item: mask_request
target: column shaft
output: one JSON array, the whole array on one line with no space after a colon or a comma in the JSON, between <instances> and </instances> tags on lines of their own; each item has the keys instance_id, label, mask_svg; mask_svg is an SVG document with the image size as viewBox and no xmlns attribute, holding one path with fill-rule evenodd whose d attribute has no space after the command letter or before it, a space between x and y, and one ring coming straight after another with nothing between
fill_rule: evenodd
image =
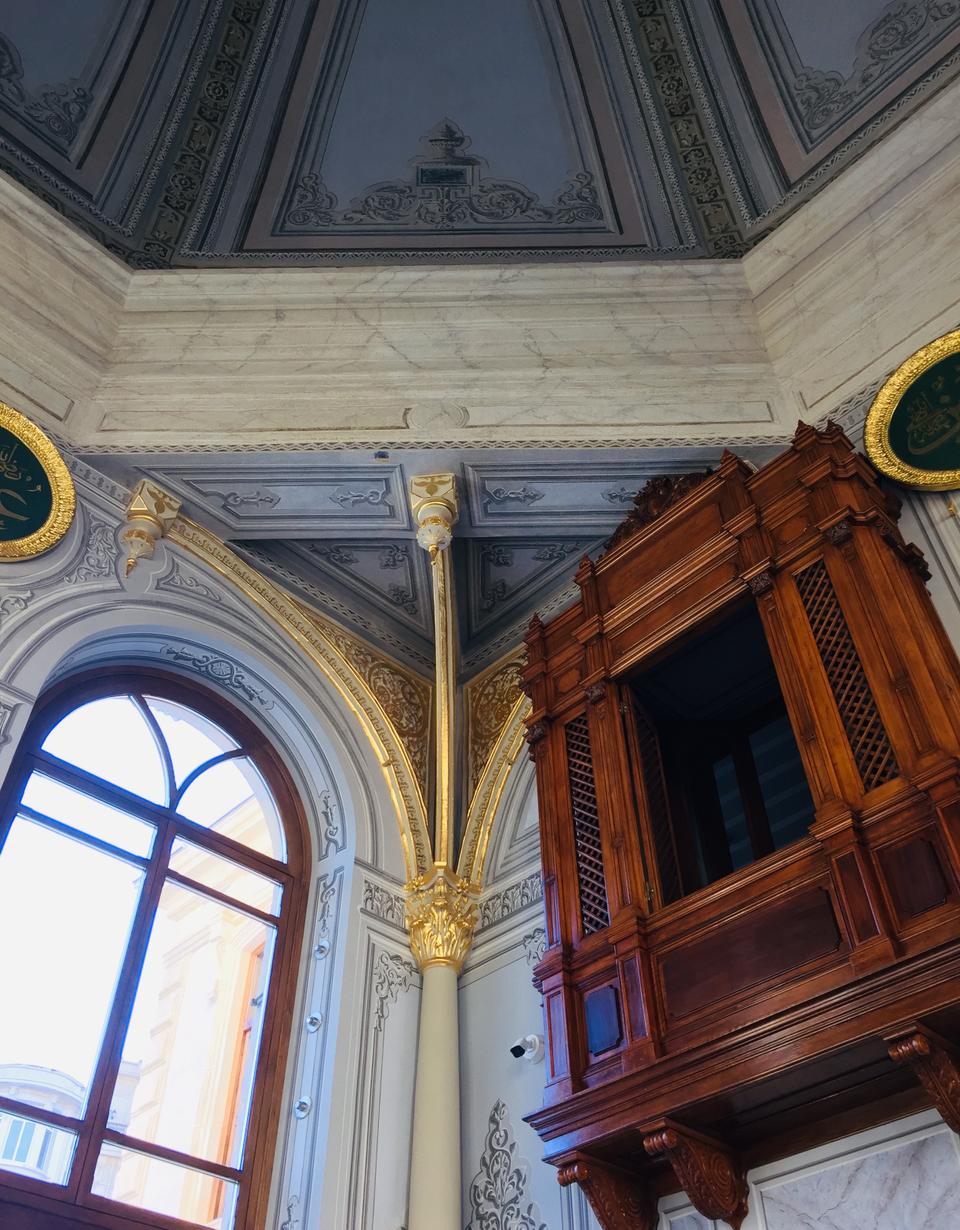
<instances>
[{"instance_id":1,"label":"column shaft","mask_svg":"<svg viewBox=\"0 0 960 1230\"><path fill-rule=\"evenodd\" d=\"M413 1127L408 1230L461 1230L460 1088L459 1080L458 975L455 967L448 963L429 963L423 968Z\"/></svg>"}]
</instances>

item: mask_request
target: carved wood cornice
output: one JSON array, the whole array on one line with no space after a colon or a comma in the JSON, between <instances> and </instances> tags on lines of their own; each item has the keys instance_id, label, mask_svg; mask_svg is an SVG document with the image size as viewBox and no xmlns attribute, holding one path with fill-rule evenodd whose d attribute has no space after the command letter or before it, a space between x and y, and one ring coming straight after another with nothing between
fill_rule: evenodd
<instances>
[{"instance_id":1,"label":"carved wood cornice","mask_svg":"<svg viewBox=\"0 0 960 1230\"><path fill-rule=\"evenodd\" d=\"M661 475L649 479L634 497L633 506L622 523L617 528L604 545L604 551L609 551L649 524L711 476L711 470L677 475Z\"/></svg>"}]
</instances>

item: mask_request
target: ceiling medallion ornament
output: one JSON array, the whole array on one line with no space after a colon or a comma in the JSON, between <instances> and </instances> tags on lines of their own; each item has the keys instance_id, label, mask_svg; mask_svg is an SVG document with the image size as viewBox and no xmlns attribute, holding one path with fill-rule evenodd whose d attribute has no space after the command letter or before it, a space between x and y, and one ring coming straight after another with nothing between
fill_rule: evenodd
<instances>
[{"instance_id":1,"label":"ceiling medallion ornament","mask_svg":"<svg viewBox=\"0 0 960 1230\"><path fill-rule=\"evenodd\" d=\"M864 444L871 461L883 475L905 486L919 490L938 491L960 489L960 329L942 336L915 352L899 366L881 387L868 411L864 431Z\"/></svg>"},{"instance_id":2,"label":"ceiling medallion ornament","mask_svg":"<svg viewBox=\"0 0 960 1230\"><path fill-rule=\"evenodd\" d=\"M603 212L591 172L581 171L572 175L550 204L543 204L537 194L517 182L484 177L485 159L466 153L472 141L453 120L443 119L421 139L425 152L412 161L413 174L411 180L377 183L367 188L342 211L337 196L328 189L317 171L299 177L283 221L289 230L311 232L337 226L405 228L452 230L463 227L500 226L516 224L572 227L597 226L603 223Z\"/></svg>"},{"instance_id":3,"label":"ceiling medallion ornament","mask_svg":"<svg viewBox=\"0 0 960 1230\"><path fill-rule=\"evenodd\" d=\"M13 408L0 401L0 560L27 560L48 551L62 539L71 523L75 512L76 498L72 479L56 447L41 429Z\"/></svg>"}]
</instances>

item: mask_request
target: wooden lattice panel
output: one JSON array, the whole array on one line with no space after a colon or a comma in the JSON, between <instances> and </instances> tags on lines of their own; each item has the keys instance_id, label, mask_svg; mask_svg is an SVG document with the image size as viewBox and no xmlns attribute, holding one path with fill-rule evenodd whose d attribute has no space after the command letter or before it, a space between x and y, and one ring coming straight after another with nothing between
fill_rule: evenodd
<instances>
[{"instance_id":1,"label":"wooden lattice panel","mask_svg":"<svg viewBox=\"0 0 960 1230\"><path fill-rule=\"evenodd\" d=\"M823 560L818 560L796 575L796 583L865 789L870 790L897 776L899 771L894 753L872 694L838 599Z\"/></svg>"},{"instance_id":2,"label":"wooden lattice panel","mask_svg":"<svg viewBox=\"0 0 960 1230\"><path fill-rule=\"evenodd\" d=\"M596 791L589 729L586 715L581 715L567 724L565 731L581 913L582 931L587 934L603 929L610 924L604 873Z\"/></svg>"}]
</instances>

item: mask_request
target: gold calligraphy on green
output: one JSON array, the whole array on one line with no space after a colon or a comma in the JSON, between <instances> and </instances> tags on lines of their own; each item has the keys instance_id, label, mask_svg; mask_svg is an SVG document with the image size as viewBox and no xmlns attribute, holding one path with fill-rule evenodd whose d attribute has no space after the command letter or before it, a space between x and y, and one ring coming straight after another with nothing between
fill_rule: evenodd
<instances>
[{"instance_id":1,"label":"gold calligraphy on green","mask_svg":"<svg viewBox=\"0 0 960 1230\"><path fill-rule=\"evenodd\" d=\"M49 549L61 539L69 526L75 511L75 495L72 480L57 449L44 433L28 419L7 405L0 403L0 560L18 560L31 558Z\"/></svg>"},{"instance_id":2,"label":"gold calligraphy on green","mask_svg":"<svg viewBox=\"0 0 960 1230\"><path fill-rule=\"evenodd\" d=\"M908 358L883 385L868 413L865 429L865 444L869 457L883 474L907 486L930 490L960 489L960 330L937 339Z\"/></svg>"}]
</instances>

